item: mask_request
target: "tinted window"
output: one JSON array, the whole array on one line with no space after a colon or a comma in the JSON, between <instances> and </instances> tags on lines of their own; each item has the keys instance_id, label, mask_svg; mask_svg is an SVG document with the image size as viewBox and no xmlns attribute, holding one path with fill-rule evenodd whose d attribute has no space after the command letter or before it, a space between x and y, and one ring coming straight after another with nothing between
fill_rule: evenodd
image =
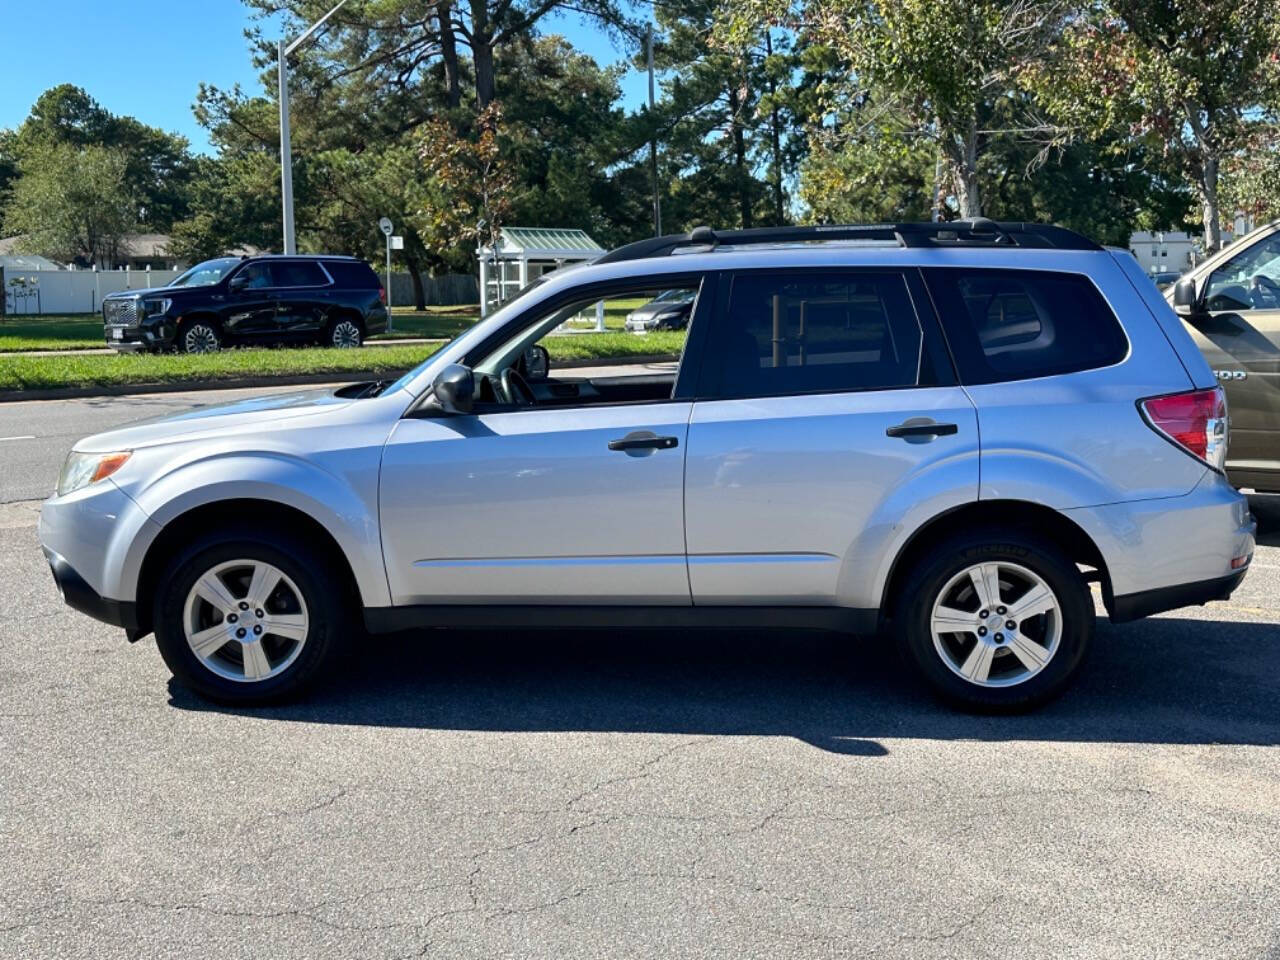
<instances>
[{"instance_id":1,"label":"tinted window","mask_svg":"<svg viewBox=\"0 0 1280 960\"><path fill-rule=\"evenodd\" d=\"M268 263L254 263L246 265L236 276L245 279L245 289L265 289L275 286Z\"/></svg>"},{"instance_id":2,"label":"tinted window","mask_svg":"<svg viewBox=\"0 0 1280 960\"><path fill-rule=\"evenodd\" d=\"M929 286L942 315L943 322L963 383L985 383L1053 375L1112 365L1123 359L1129 346L1118 320L1094 285L1082 275L1042 271L937 269L925 271Z\"/></svg>"},{"instance_id":3,"label":"tinted window","mask_svg":"<svg viewBox=\"0 0 1280 960\"><path fill-rule=\"evenodd\" d=\"M367 263L360 261L335 261L325 261L324 267L333 278L335 284L345 289L378 289L381 285L379 278Z\"/></svg>"},{"instance_id":4,"label":"tinted window","mask_svg":"<svg viewBox=\"0 0 1280 960\"><path fill-rule=\"evenodd\" d=\"M328 280L324 272L314 261L287 261L271 263L271 267L276 287L297 287L326 285Z\"/></svg>"},{"instance_id":5,"label":"tinted window","mask_svg":"<svg viewBox=\"0 0 1280 960\"><path fill-rule=\"evenodd\" d=\"M722 357L720 396L747 397L914 386L919 382L922 353L922 333L904 278L896 273L783 275L767 273L746 273L735 276L715 351Z\"/></svg>"}]
</instances>

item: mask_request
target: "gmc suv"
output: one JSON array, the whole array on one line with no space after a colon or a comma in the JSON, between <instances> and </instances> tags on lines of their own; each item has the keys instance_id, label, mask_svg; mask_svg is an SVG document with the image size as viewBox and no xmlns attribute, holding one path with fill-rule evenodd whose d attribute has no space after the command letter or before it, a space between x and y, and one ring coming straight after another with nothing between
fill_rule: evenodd
<instances>
[{"instance_id":1,"label":"gmc suv","mask_svg":"<svg viewBox=\"0 0 1280 960\"><path fill-rule=\"evenodd\" d=\"M543 278L397 381L262 398L106 432L77 443L40 518L40 539L66 602L139 638L153 631L170 671L205 697L228 703L268 702L300 693L365 631L468 626L813 627L898 640L928 685L949 701L982 709L1024 708L1058 694L1078 671L1094 634L1094 583L1114 623L1230 596L1252 559L1256 529L1246 501L1224 477L1228 418L1222 388L1178 320L1127 252L1112 252L1060 227L973 222L695 232L638 242ZM694 293L680 362L553 372L544 343L567 319L598 303L634 303L676 289Z\"/></svg>"},{"instance_id":2,"label":"gmc suv","mask_svg":"<svg viewBox=\"0 0 1280 960\"><path fill-rule=\"evenodd\" d=\"M124 351L177 349L187 353L208 353L227 345L254 343L307 342L337 347L359 347L368 335L385 331L387 320L385 291L370 265L359 259L335 256L267 256L213 259L194 266L165 287L121 292L102 298L106 345Z\"/></svg>"}]
</instances>

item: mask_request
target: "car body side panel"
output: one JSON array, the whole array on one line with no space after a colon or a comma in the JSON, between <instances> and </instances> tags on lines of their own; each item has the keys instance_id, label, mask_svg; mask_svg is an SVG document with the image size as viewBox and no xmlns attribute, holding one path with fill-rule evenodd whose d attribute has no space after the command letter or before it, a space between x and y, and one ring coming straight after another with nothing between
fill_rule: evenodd
<instances>
[{"instance_id":1,"label":"car body side panel","mask_svg":"<svg viewBox=\"0 0 1280 960\"><path fill-rule=\"evenodd\" d=\"M958 386L698 402L690 426L685 492L690 579L695 604L833 604L851 607L877 607L894 546L928 518L978 497L978 422L971 403ZM886 430L914 416L957 425L957 433L920 443L886 436Z\"/></svg>"},{"instance_id":2,"label":"car body side panel","mask_svg":"<svg viewBox=\"0 0 1280 960\"><path fill-rule=\"evenodd\" d=\"M1193 384L1198 388L1212 387L1216 381L1210 365L1199 349L1199 345L1149 277L1143 274L1140 266L1131 254L1124 250L1112 250L1112 256L1142 301L1147 307L1177 354Z\"/></svg>"}]
</instances>

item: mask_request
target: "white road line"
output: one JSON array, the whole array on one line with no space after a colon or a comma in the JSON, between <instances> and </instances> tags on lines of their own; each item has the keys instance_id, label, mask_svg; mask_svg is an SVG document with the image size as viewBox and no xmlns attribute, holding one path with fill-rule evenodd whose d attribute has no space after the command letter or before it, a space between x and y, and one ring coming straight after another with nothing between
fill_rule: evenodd
<instances>
[{"instance_id":1,"label":"white road line","mask_svg":"<svg viewBox=\"0 0 1280 960\"><path fill-rule=\"evenodd\" d=\"M0 442L20 440L31 440L37 438L33 435L22 435L20 436L0 437Z\"/></svg>"}]
</instances>

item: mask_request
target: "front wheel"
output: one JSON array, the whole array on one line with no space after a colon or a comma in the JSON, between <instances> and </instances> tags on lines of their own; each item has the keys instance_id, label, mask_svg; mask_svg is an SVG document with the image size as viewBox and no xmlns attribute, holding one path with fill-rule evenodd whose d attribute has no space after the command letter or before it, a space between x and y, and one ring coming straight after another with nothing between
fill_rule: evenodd
<instances>
[{"instance_id":1,"label":"front wheel","mask_svg":"<svg viewBox=\"0 0 1280 960\"><path fill-rule=\"evenodd\" d=\"M174 676L202 696L219 703L248 705L283 701L297 696L313 685L334 658L334 652L350 625L351 613L340 578L306 545L280 535L267 539L252 532L231 530L196 540L176 559L156 593L154 619L158 648Z\"/></svg>"},{"instance_id":2,"label":"front wheel","mask_svg":"<svg viewBox=\"0 0 1280 960\"><path fill-rule=\"evenodd\" d=\"M951 538L922 558L903 584L898 607L900 636L908 655L932 689L945 700L965 708L993 711L1029 709L1057 696L1069 684L1084 658L1093 637L1095 616L1092 597L1078 569L1053 543L1036 536L1014 531L975 533Z\"/></svg>"},{"instance_id":3,"label":"front wheel","mask_svg":"<svg viewBox=\"0 0 1280 960\"><path fill-rule=\"evenodd\" d=\"M214 322L203 320L195 320L184 323L178 332L177 344L180 351L189 354L201 354L220 351L222 344L221 332Z\"/></svg>"}]
</instances>

